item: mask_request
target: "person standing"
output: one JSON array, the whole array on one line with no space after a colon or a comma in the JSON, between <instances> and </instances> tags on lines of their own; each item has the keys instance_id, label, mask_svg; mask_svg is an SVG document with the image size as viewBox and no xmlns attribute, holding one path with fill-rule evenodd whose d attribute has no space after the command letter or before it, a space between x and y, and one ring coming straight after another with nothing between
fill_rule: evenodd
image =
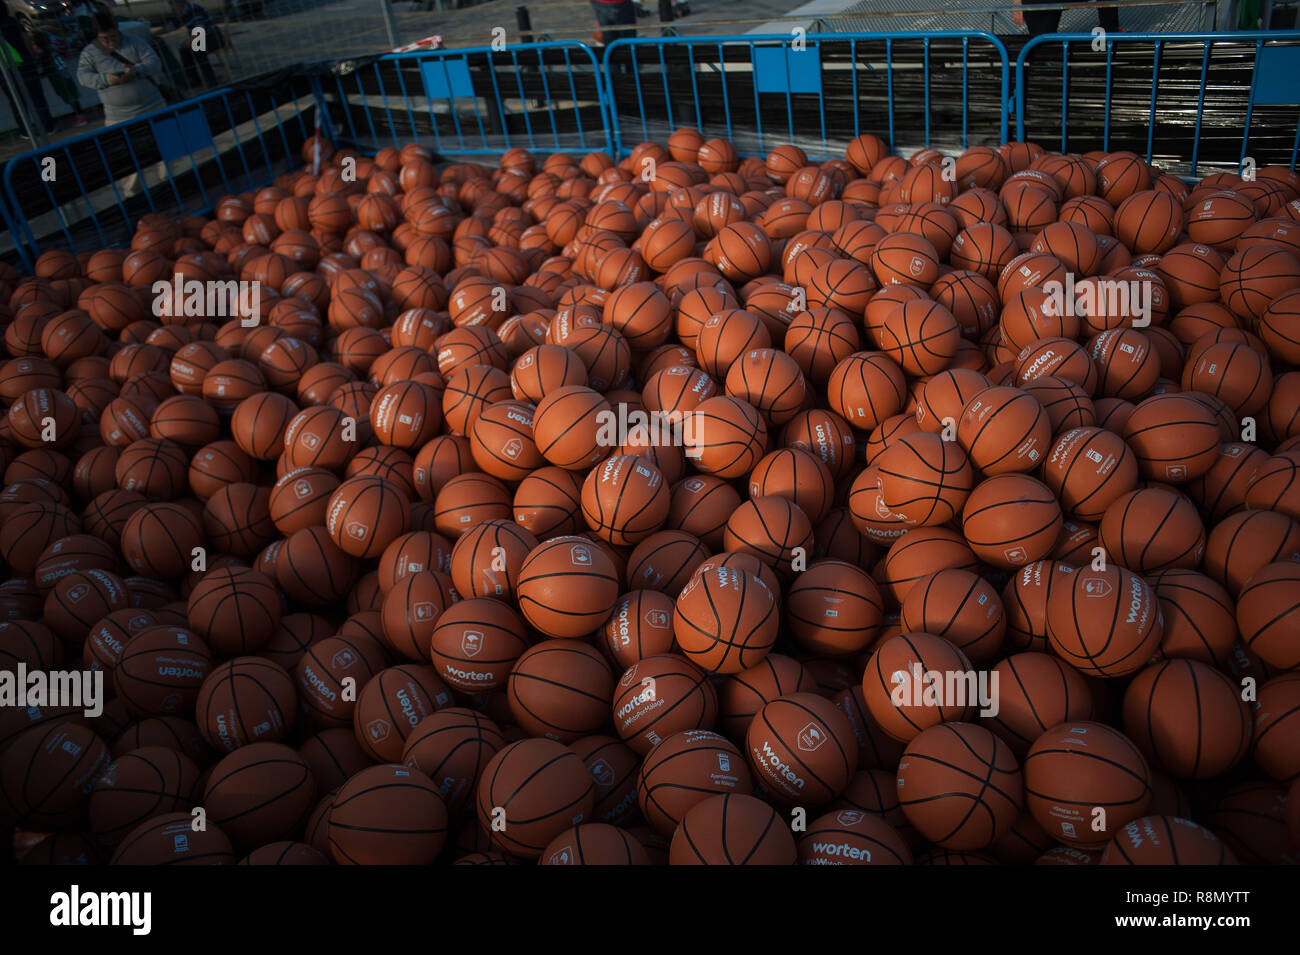
<instances>
[{"instance_id":1,"label":"person standing","mask_svg":"<svg viewBox=\"0 0 1300 955\"><path fill-rule=\"evenodd\" d=\"M1043 10L1025 9L1040 4L1059 4L1063 0L1013 0L1019 9L1013 14L1013 23L1026 26L1030 35L1035 36L1059 32L1062 10ZM1121 32L1117 7L1098 7L1097 11L1099 24L1105 32L1116 33Z\"/></svg>"},{"instance_id":2,"label":"person standing","mask_svg":"<svg viewBox=\"0 0 1300 955\"><path fill-rule=\"evenodd\" d=\"M151 46L119 32L116 19L110 11L103 9L94 14L95 39L83 49L78 63L77 80L82 86L97 91L104 108L106 126L121 123L163 108L168 104L150 77L161 73L161 61ZM128 197L140 191L140 173L132 172L124 178L123 191ZM167 165L165 161L157 165L160 179L166 175Z\"/></svg>"},{"instance_id":3,"label":"person standing","mask_svg":"<svg viewBox=\"0 0 1300 955\"><path fill-rule=\"evenodd\" d=\"M105 110L105 125L113 125L164 107L166 101L151 78L161 72L161 62L152 47L120 32L115 17L108 10L98 10L93 18L97 36L80 54L76 79L81 85L98 93Z\"/></svg>"},{"instance_id":4,"label":"person standing","mask_svg":"<svg viewBox=\"0 0 1300 955\"><path fill-rule=\"evenodd\" d=\"M591 0L599 27L624 26L634 26L636 22L636 11L632 0ZM606 46L617 39L635 36L635 30L624 29L620 30L601 29L600 34L600 42Z\"/></svg>"},{"instance_id":5,"label":"person standing","mask_svg":"<svg viewBox=\"0 0 1300 955\"><path fill-rule=\"evenodd\" d=\"M0 0L0 38L6 46L0 53L4 58L6 72L17 82L21 81L35 115L29 118L33 126L47 134L54 131L55 125L47 104L37 65L37 57L27 42L21 24L11 14L6 4ZM7 83L0 79L0 83L23 138L29 138L21 121L22 113L11 92Z\"/></svg>"},{"instance_id":6,"label":"person standing","mask_svg":"<svg viewBox=\"0 0 1300 955\"><path fill-rule=\"evenodd\" d=\"M63 44L49 32L38 29L31 35L40 73L74 114L74 126L79 127L87 124L87 120L82 112L79 88L70 75L66 62Z\"/></svg>"},{"instance_id":7,"label":"person standing","mask_svg":"<svg viewBox=\"0 0 1300 955\"><path fill-rule=\"evenodd\" d=\"M216 77L209 60L209 54L222 48L223 38L217 26L206 9L188 0L171 0L172 17L168 20L168 26L173 29L184 28L185 33L180 46L180 57L186 84L192 88L203 86L216 86ZM203 30L203 50L194 49L195 29Z\"/></svg>"}]
</instances>

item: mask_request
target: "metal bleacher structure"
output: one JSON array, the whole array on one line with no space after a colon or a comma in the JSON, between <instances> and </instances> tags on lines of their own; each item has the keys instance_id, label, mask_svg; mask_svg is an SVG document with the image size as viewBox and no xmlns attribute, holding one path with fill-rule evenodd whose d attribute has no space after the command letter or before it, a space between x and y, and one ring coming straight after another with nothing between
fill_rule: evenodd
<instances>
[{"instance_id":1,"label":"metal bleacher structure","mask_svg":"<svg viewBox=\"0 0 1300 955\"><path fill-rule=\"evenodd\" d=\"M604 48L576 41L554 41L401 53L282 71L178 103L138 120L81 135L11 158L0 173L0 197L9 239L0 256L27 272L41 251L126 245L135 221L146 212L180 215L208 211L221 196L261 187L303 163L302 146L318 128L334 142L367 153L417 140L447 159L488 159L513 146L546 153L601 150L622 157L643 139L661 140L682 124L733 140L742 154L763 154L780 143L795 142L815 159L842 155L845 144L861 132L877 133L903 155L927 145L954 154L969 146L1023 138L1060 151L1129 149L1189 181L1212 173L1273 164L1295 166L1300 145L1300 31L1115 34L1099 45L1089 33L1039 36L1009 53L1008 42L987 31L702 35L617 40ZM142 174L149 187L129 196L123 186L132 173Z\"/></svg>"}]
</instances>

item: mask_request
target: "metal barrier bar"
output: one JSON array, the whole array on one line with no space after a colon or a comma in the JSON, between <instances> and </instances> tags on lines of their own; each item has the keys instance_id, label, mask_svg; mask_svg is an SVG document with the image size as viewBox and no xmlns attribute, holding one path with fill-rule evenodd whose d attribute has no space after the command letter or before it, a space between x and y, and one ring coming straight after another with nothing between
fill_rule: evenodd
<instances>
[{"instance_id":1,"label":"metal barrier bar","mask_svg":"<svg viewBox=\"0 0 1300 955\"><path fill-rule=\"evenodd\" d=\"M1027 41L1015 63L1016 135L1019 140L1058 135L1062 153L1071 150L1071 137L1089 136L1105 150L1129 149L1177 174L1198 179L1202 166L1238 171L1249 156L1259 165L1278 163L1296 167L1300 144L1300 31L1244 31L1227 33L1186 33L1106 34L1102 39L1089 34L1044 35ZM1049 66L1058 55L1061 63L1061 106L1059 114L1035 113L1029 94L1031 72L1035 72L1035 89L1042 74L1034 71L1036 54L1039 66ZM1278 58L1269 70L1261 68L1266 56ZM1104 56L1093 44L1105 42ZM1100 78L1091 68L1105 66ZM1141 58L1149 47L1150 60Z\"/></svg>"},{"instance_id":2,"label":"metal barrier bar","mask_svg":"<svg viewBox=\"0 0 1300 955\"><path fill-rule=\"evenodd\" d=\"M354 82L336 81L330 104L339 128L351 144L364 151L408 140L426 143L446 158L496 155L514 147L548 151L610 149L609 126L599 61L590 47L580 42L544 42L511 44L501 50L486 46L387 54L356 71Z\"/></svg>"},{"instance_id":3,"label":"metal barrier bar","mask_svg":"<svg viewBox=\"0 0 1300 955\"><path fill-rule=\"evenodd\" d=\"M1010 57L1000 39L983 31L902 31L873 34L740 35L617 39L604 50L605 95L615 155L625 156L636 140L663 138L688 121L682 114L695 114L689 124L733 139L741 151L767 152L774 140L797 142L807 150L809 142L820 140L822 156L837 154L849 137L832 130L877 131L894 146L913 129L921 138L907 145L967 147L975 130L989 140L1005 141L1009 127ZM646 67L646 53L658 66Z\"/></svg>"},{"instance_id":4,"label":"metal barrier bar","mask_svg":"<svg viewBox=\"0 0 1300 955\"><path fill-rule=\"evenodd\" d=\"M278 89L217 90L133 119L30 150L7 161L0 176L6 224L19 262L29 271L42 249L54 246L74 251L129 241L137 219L148 211L174 216L203 212L212 207L214 190L228 193L261 187L299 163L297 150L310 134L302 113L316 108L318 101L308 82L294 80ZM244 145L256 142L261 157L250 156Z\"/></svg>"}]
</instances>

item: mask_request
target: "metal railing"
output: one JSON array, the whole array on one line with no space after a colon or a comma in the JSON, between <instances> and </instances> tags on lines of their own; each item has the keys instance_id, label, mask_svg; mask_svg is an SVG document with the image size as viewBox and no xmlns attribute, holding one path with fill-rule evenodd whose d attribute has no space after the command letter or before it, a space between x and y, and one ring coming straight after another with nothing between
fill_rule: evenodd
<instances>
[{"instance_id":1,"label":"metal railing","mask_svg":"<svg viewBox=\"0 0 1300 955\"><path fill-rule=\"evenodd\" d=\"M389 54L325 81L335 129L358 147L375 149L418 139L445 156L477 156L498 154L516 146L542 152L611 149L599 63L590 46L574 41L513 44L499 50L485 47Z\"/></svg>"},{"instance_id":2,"label":"metal railing","mask_svg":"<svg viewBox=\"0 0 1300 955\"><path fill-rule=\"evenodd\" d=\"M75 252L122 242L129 237L140 215L151 212L174 216L198 213L211 208L220 196L260 187L300 164L300 146L313 133L319 93L310 79L297 79L286 86L219 90L130 120L20 154L5 164L2 178L5 214L18 258L27 269L44 248L64 248Z\"/></svg>"},{"instance_id":3,"label":"metal railing","mask_svg":"<svg viewBox=\"0 0 1300 955\"><path fill-rule=\"evenodd\" d=\"M904 31L872 34L749 35L616 40L605 49L606 100L616 152L626 153L630 135L642 140L665 137L681 124L732 139L739 150L763 153L780 143L797 142L813 157L841 153L847 141L865 131L879 134L897 149L937 145L963 149L976 134L980 142L1006 139L1010 60L1003 43L991 34L975 31L928 33Z\"/></svg>"},{"instance_id":4,"label":"metal railing","mask_svg":"<svg viewBox=\"0 0 1300 955\"><path fill-rule=\"evenodd\" d=\"M1197 178L1204 164L1216 171L1236 171L1249 155L1260 165L1275 163L1295 166L1300 145L1300 30L1209 34L1115 34L1099 39L1089 34L1049 35L1029 40L1016 58L1016 138L1034 140L1063 152L1073 149L1130 149L1176 174Z\"/></svg>"},{"instance_id":5,"label":"metal railing","mask_svg":"<svg viewBox=\"0 0 1300 955\"><path fill-rule=\"evenodd\" d=\"M682 124L734 140L741 153L762 155L780 143L797 142L814 159L840 155L850 138L868 131L882 136L900 153L930 145L953 153L974 144L1031 138L1060 151L1128 148L1178 174L1195 177L1209 168L1236 169L1247 156L1259 164L1297 164L1300 141L1300 32L1112 35L1099 51L1087 34L1044 36L1027 42L1013 65L1003 43L990 33L973 32L704 36L617 40L598 54L583 42L545 42L391 54L286 81L219 90L130 121L22 153L2 168L3 218L15 248L8 256L28 270L44 248L82 249L124 243L144 212L178 215L206 212L224 195L262 187L301 163L300 148L319 122L327 136L363 152L420 141L446 158L492 156L518 146L538 153L603 150L620 158L642 139L664 139Z\"/></svg>"}]
</instances>

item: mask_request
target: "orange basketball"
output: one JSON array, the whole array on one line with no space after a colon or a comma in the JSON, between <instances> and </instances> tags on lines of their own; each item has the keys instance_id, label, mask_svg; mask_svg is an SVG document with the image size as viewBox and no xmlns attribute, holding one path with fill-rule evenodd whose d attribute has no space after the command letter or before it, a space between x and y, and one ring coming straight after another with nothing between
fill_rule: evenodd
<instances>
[{"instance_id":1,"label":"orange basketball","mask_svg":"<svg viewBox=\"0 0 1300 955\"><path fill-rule=\"evenodd\" d=\"M1117 677L1133 673L1145 666L1160 643L1163 627L1159 604L1150 586L1143 579L1124 568L1111 563L1103 570L1058 565L1047 607L1047 629L1049 645L1056 654L1086 675Z\"/></svg>"},{"instance_id":2,"label":"orange basketball","mask_svg":"<svg viewBox=\"0 0 1300 955\"><path fill-rule=\"evenodd\" d=\"M794 838L785 822L770 805L747 794L734 793L711 796L693 807L685 814L673 837L669 853L669 862L673 865L754 865L758 866L793 865L797 860L797 850Z\"/></svg>"},{"instance_id":3,"label":"orange basketball","mask_svg":"<svg viewBox=\"0 0 1300 955\"><path fill-rule=\"evenodd\" d=\"M783 351L770 348L760 348L747 350L730 366L725 383L727 394L747 402L759 411L770 426L776 427L788 422L806 405L810 390L798 363Z\"/></svg>"},{"instance_id":4,"label":"orange basketball","mask_svg":"<svg viewBox=\"0 0 1300 955\"><path fill-rule=\"evenodd\" d=\"M857 748L848 719L831 703L823 697L808 693L795 693L766 702L752 720L746 734L746 753L756 777L778 802L794 805L824 805L844 791L857 768Z\"/></svg>"},{"instance_id":5,"label":"orange basketball","mask_svg":"<svg viewBox=\"0 0 1300 955\"><path fill-rule=\"evenodd\" d=\"M844 656L864 650L874 642L883 624L883 599L877 586L865 571L847 562L836 560L820 560L798 575L787 593L785 607L786 620L795 639L808 650L821 656Z\"/></svg>"},{"instance_id":6,"label":"orange basketball","mask_svg":"<svg viewBox=\"0 0 1300 955\"><path fill-rule=\"evenodd\" d=\"M523 623L513 608L498 600L481 597L472 597L455 602L436 615L428 643L429 656L440 678L453 688L465 693L480 693L504 687L511 668L527 647Z\"/></svg>"},{"instance_id":7,"label":"orange basketball","mask_svg":"<svg viewBox=\"0 0 1300 955\"><path fill-rule=\"evenodd\" d=\"M1259 218L1258 210L1250 199L1230 191L1216 191L1205 195L1186 211L1186 231L1192 242L1211 246L1226 255L1234 249L1238 238Z\"/></svg>"},{"instance_id":8,"label":"orange basketball","mask_svg":"<svg viewBox=\"0 0 1300 955\"><path fill-rule=\"evenodd\" d=\"M1019 815L1023 799L1023 784L1019 764L1007 744L983 726L962 722L940 724L924 730L908 743L898 767L897 783L901 809L914 828L929 841L951 849L978 849L987 847L1011 829Z\"/></svg>"},{"instance_id":9,"label":"orange basketball","mask_svg":"<svg viewBox=\"0 0 1300 955\"><path fill-rule=\"evenodd\" d=\"M1018 757L1023 757L1034 743L1052 727L1068 721L1092 719L1094 712L1093 696L1085 679L1075 670L1045 652L1021 652L1004 658L994 668L1000 689L998 713L989 720L989 728L1007 743Z\"/></svg>"},{"instance_id":10,"label":"orange basketball","mask_svg":"<svg viewBox=\"0 0 1300 955\"><path fill-rule=\"evenodd\" d=\"M892 233L877 242L871 256L871 267L878 285L885 287L892 285L909 285L927 290L939 276L939 257L934 245L921 236L910 233ZM980 271L971 264L964 263L960 266Z\"/></svg>"},{"instance_id":11,"label":"orange basketball","mask_svg":"<svg viewBox=\"0 0 1300 955\"><path fill-rule=\"evenodd\" d=\"M965 452L954 442L944 441L939 435L926 432L903 436L885 449L876 460L879 472L881 502L892 512L901 516L909 525L934 526L945 523L960 512L973 485L973 474Z\"/></svg>"},{"instance_id":12,"label":"orange basketball","mask_svg":"<svg viewBox=\"0 0 1300 955\"><path fill-rule=\"evenodd\" d=\"M706 670L719 673L735 673L756 665L770 650L776 638L779 621L777 598L760 578L737 567L718 567L694 577L688 582L676 599L673 620L673 631L681 652L690 660Z\"/></svg>"},{"instance_id":13,"label":"orange basketball","mask_svg":"<svg viewBox=\"0 0 1300 955\"><path fill-rule=\"evenodd\" d=\"M1229 515L1210 529L1207 539L1203 570L1234 594L1238 594L1254 574L1268 564L1283 560L1300 560L1300 523L1285 515L1274 511L1244 510Z\"/></svg>"},{"instance_id":14,"label":"orange basketball","mask_svg":"<svg viewBox=\"0 0 1300 955\"><path fill-rule=\"evenodd\" d=\"M545 640L530 647L515 661L507 682L507 696L511 712L522 729L533 736L542 736L568 743L599 730L607 721L615 677L598 650L578 640Z\"/></svg>"},{"instance_id":15,"label":"orange basketball","mask_svg":"<svg viewBox=\"0 0 1300 955\"><path fill-rule=\"evenodd\" d=\"M1052 432L1048 417L1041 405L1033 396L1018 389L998 386L982 390L968 401L958 418L956 437L969 456L971 463L989 476L1008 473L1031 471L1044 462Z\"/></svg>"},{"instance_id":16,"label":"orange basketball","mask_svg":"<svg viewBox=\"0 0 1300 955\"><path fill-rule=\"evenodd\" d=\"M1213 414L1205 405L1186 395L1172 393L1155 395L1137 404L1125 425L1123 437L1136 456L1139 469L1143 476L1173 484L1186 483L1206 473L1215 462L1220 441L1218 426Z\"/></svg>"},{"instance_id":17,"label":"orange basketball","mask_svg":"<svg viewBox=\"0 0 1300 955\"><path fill-rule=\"evenodd\" d=\"M473 524L457 539L450 553L450 570L453 581L461 597L492 597L505 601L513 598L520 568L527 555L539 544L536 537L510 520L490 519Z\"/></svg>"},{"instance_id":18,"label":"orange basketball","mask_svg":"<svg viewBox=\"0 0 1300 955\"><path fill-rule=\"evenodd\" d=\"M902 410L907 396L906 378L896 361L884 354L876 352L856 352L838 363L834 368L827 383L827 397L831 408L853 426L865 430L874 429L888 418Z\"/></svg>"},{"instance_id":19,"label":"orange basketball","mask_svg":"<svg viewBox=\"0 0 1300 955\"><path fill-rule=\"evenodd\" d=\"M536 408L528 402L507 400L495 402L484 409L469 428L470 448L475 461L484 472L505 481L519 481L544 464L544 459L535 442Z\"/></svg>"},{"instance_id":20,"label":"orange basketball","mask_svg":"<svg viewBox=\"0 0 1300 955\"><path fill-rule=\"evenodd\" d=\"M614 723L620 737L632 750L643 756L658 742L676 733L696 729L711 729L717 719L718 707L717 693L706 671L678 654L646 656L624 671L615 688L613 704Z\"/></svg>"},{"instance_id":21,"label":"orange basketball","mask_svg":"<svg viewBox=\"0 0 1300 955\"><path fill-rule=\"evenodd\" d=\"M1036 822L1052 837L1071 846L1085 848L1100 846L1145 811L1152 801L1151 772L1140 751L1121 733L1101 723L1074 720L1057 725L1040 736L1030 748L1022 766L1026 807ZM1105 808L1104 818L1095 812L1096 806Z\"/></svg>"},{"instance_id":22,"label":"orange basketball","mask_svg":"<svg viewBox=\"0 0 1300 955\"><path fill-rule=\"evenodd\" d=\"M1210 778L1228 771L1245 756L1250 744L1252 721L1249 707L1241 698L1241 687L1217 669L1196 661L1183 659L1157 663L1137 674L1124 693L1123 714L1125 731L1153 765L1177 778Z\"/></svg>"},{"instance_id":23,"label":"orange basketball","mask_svg":"<svg viewBox=\"0 0 1300 955\"><path fill-rule=\"evenodd\" d=\"M582 511L588 527L602 539L618 546L635 545L662 527L668 516L670 503L669 489L662 473L651 463L637 455L621 454L609 457L589 473L582 488Z\"/></svg>"},{"instance_id":24,"label":"orange basketball","mask_svg":"<svg viewBox=\"0 0 1300 955\"><path fill-rule=\"evenodd\" d=\"M1205 549L1205 530L1194 505L1186 496L1165 488L1151 487L1128 492L1108 506L1100 525L1100 540L1111 558L1133 571L1146 575L1175 567L1193 570L1199 566Z\"/></svg>"},{"instance_id":25,"label":"orange basketball","mask_svg":"<svg viewBox=\"0 0 1300 955\"><path fill-rule=\"evenodd\" d=\"M490 836L492 844L520 858L537 859L551 840L570 827L587 819L595 806L594 784L580 757L566 746L554 740L535 738L509 744L496 753L484 768L479 780L476 805L479 824ZM505 825L493 827L493 819L503 815Z\"/></svg>"},{"instance_id":26,"label":"orange basketball","mask_svg":"<svg viewBox=\"0 0 1300 955\"><path fill-rule=\"evenodd\" d=\"M519 608L530 624L549 637L582 637L600 628L611 615L620 592L619 575L612 561L602 548L581 537L563 536L541 543L529 553L520 568L516 589Z\"/></svg>"},{"instance_id":27,"label":"orange basketball","mask_svg":"<svg viewBox=\"0 0 1300 955\"><path fill-rule=\"evenodd\" d=\"M540 401L534 414L532 427L537 449L546 460L557 466L571 470L585 470L603 459L616 444L611 440L601 441L602 428L611 431L613 409L600 394L586 386L565 386L549 393Z\"/></svg>"},{"instance_id":28,"label":"orange basketball","mask_svg":"<svg viewBox=\"0 0 1300 955\"><path fill-rule=\"evenodd\" d=\"M359 476L346 479L332 494L326 508L326 525L332 541L346 553L359 558L379 557L387 546L398 536L408 530L411 517L409 498L392 482L377 476Z\"/></svg>"},{"instance_id":29,"label":"orange basketball","mask_svg":"<svg viewBox=\"0 0 1300 955\"><path fill-rule=\"evenodd\" d=\"M1238 342L1221 341L1204 348L1183 367L1182 384L1184 389L1213 395L1223 400L1238 417L1256 416L1264 409L1273 386L1273 374L1267 357L1260 351Z\"/></svg>"},{"instance_id":30,"label":"orange basketball","mask_svg":"<svg viewBox=\"0 0 1300 955\"><path fill-rule=\"evenodd\" d=\"M927 699L925 687L935 673L941 681L944 673L964 673L972 670L970 660L951 642L935 635L923 633L901 633L878 645L868 662L862 680L863 696L870 714L890 737L905 742L912 740L924 730L941 723L968 720L975 711L974 700L949 700L940 695Z\"/></svg>"},{"instance_id":31,"label":"orange basketball","mask_svg":"<svg viewBox=\"0 0 1300 955\"><path fill-rule=\"evenodd\" d=\"M1059 498L1064 513L1083 520L1099 521L1113 502L1136 487L1138 480L1138 461L1127 443L1115 433L1099 428L1084 427L1071 429L1060 434L1048 453L1043 466L1043 479Z\"/></svg>"},{"instance_id":32,"label":"orange basketball","mask_svg":"<svg viewBox=\"0 0 1300 955\"><path fill-rule=\"evenodd\" d=\"M369 408L369 419L376 438L382 444L409 450L419 449L438 433L442 420L437 391L428 385L413 381L401 381L383 388L374 397Z\"/></svg>"},{"instance_id":33,"label":"orange basketball","mask_svg":"<svg viewBox=\"0 0 1300 955\"><path fill-rule=\"evenodd\" d=\"M1135 254L1162 253L1173 247L1182 231L1184 222L1183 209L1174 197L1160 190L1147 190L1131 194L1121 202L1115 210L1114 235Z\"/></svg>"},{"instance_id":34,"label":"orange basketball","mask_svg":"<svg viewBox=\"0 0 1300 955\"><path fill-rule=\"evenodd\" d=\"M686 419L684 433L686 454L700 471L726 479L746 476L767 448L767 427L758 411L746 401L729 396L716 396L702 401Z\"/></svg>"},{"instance_id":35,"label":"orange basketball","mask_svg":"<svg viewBox=\"0 0 1300 955\"><path fill-rule=\"evenodd\" d=\"M900 626L904 632L924 633L942 637L958 648L974 664L987 664L998 657L1006 634L1006 628L1001 598L991 584L973 572L961 569L946 569L935 572L920 580L909 592L902 604Z\"/></svg>"},{"instance_id":36,"label":"orange basketball","mask_svg":"<svg viewBox=\"0 0 1300 955\"><path fill-rule=\"evenodd\" d=\"M1027 475L1010 473L989 477L972 490L962 510L962 529L971 549L986 562L998 567L1017 568L1048 556L1055 545L1062 526L1061 509L1054 491L1040 481Z\"/></svg>"}]
</instances>

